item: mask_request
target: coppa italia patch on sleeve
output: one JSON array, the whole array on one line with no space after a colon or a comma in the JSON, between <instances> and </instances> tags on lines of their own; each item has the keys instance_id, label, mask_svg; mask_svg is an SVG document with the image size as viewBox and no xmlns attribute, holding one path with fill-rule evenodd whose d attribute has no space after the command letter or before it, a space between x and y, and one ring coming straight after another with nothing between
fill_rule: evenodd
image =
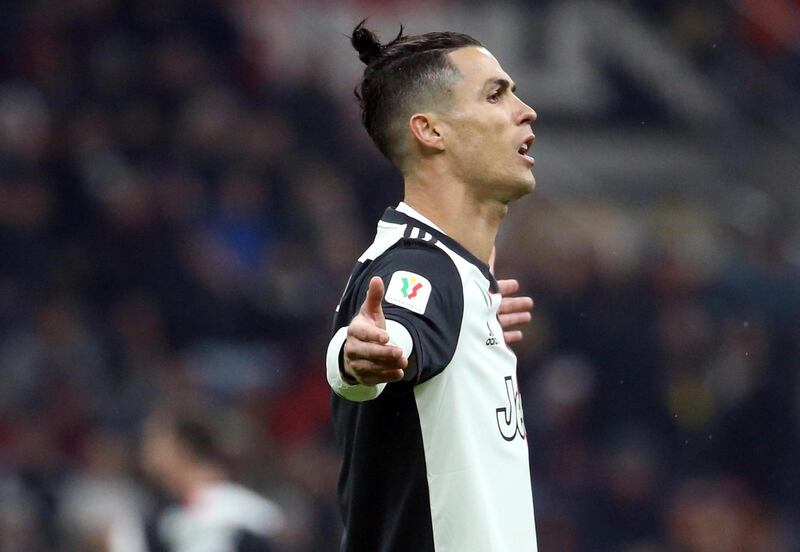
<instances>
[{"instance_id":1,"label":"coppa italia patch on sleeve","mask_svg":"<svg viewBox=\"0 0 800 552\"><path fill-rule=\"evenodd\" d=\"M407 309L419 314L424 314L432 289L429 280L417 274L405 271L396 271L391 278L384 299L387 302Z\"/></svg>"}]
</instances>

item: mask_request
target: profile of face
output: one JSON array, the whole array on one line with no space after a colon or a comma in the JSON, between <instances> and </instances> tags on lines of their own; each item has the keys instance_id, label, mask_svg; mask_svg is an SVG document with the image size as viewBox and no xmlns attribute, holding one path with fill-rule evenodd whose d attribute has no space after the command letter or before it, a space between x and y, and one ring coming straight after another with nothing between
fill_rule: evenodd
<instances>
[{"instance_id":1,"label":"profile of face","mask_svg":"<svg viewBox=\"0 0 800 552\"><path fill-rule=\"evenodd\" d=\"M441 131L444 147L449 157L453 173L481 194L502 202L512 201L532 191L535 185L533 170L534 161L527 149L533 146L534 137L531 126L537 117L536 112L516 96L514 82L502 68L496 58L485 48L470 46L449 53L450 60L458 69L463 77L454 85L451 109L441 115Z\"/></svg>"}]
</instances>

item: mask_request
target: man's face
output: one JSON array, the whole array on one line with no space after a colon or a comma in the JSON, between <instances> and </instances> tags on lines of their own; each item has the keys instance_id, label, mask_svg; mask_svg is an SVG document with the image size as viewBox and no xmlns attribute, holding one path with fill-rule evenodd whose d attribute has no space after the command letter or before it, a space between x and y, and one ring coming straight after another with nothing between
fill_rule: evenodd
<instances>
[{"instance_id":1,"label":"man's face","mask_svg":"<svg viewBox=\"0 0 800 552\"><path fill-rule=\"evenodd\" d=\"M465 47L450 53L450 59L464 77L453 87L453 109L443 116L443 135L445 148L452 160L452 169L460 178L482 195L504 202L512 201L531 191L536 184L532 170L534 161L525 148L533 146L532 123L536 120L537 114L514 94L514 83L491 53L483 47Z\"/></svg>"}]
</instances>

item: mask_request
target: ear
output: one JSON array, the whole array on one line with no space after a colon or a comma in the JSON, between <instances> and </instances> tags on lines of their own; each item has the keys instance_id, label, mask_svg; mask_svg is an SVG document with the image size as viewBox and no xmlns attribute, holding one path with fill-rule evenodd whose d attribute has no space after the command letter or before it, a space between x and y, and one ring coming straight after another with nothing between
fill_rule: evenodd
<instances>
[{"instance_id":1,"label":"ear","mask_svg":"<svg viewBox=\"0 0 800 552\"><path fill-rule=\"evenodd\" d=\"M417 144L424 149L429 149L437 151L444 151L445 149L443 138L439 130L439 125L435 116L430 113L415 113L409 120L409 128Z\"/></svg>"}]
</instances>

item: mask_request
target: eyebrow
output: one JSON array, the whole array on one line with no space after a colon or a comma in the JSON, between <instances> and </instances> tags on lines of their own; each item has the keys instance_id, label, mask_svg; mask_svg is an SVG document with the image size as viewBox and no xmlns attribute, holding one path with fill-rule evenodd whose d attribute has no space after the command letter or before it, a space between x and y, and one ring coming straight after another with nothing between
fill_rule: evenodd
<instances>
[{"instance_id":1,"label":"eyebrow","mask_svg":"<svg viewBox=\"0 0 800 552\"><path fill-rule=\"evenodd\" d=\"M484 89L488 88L489 85L494 85L498 87L501 92L506 90L510 88L511 92L515 92L517 88L516 83L512 83L508 80L503 78L488 79L484 85Z\"/></svg>"}]
</instances>

